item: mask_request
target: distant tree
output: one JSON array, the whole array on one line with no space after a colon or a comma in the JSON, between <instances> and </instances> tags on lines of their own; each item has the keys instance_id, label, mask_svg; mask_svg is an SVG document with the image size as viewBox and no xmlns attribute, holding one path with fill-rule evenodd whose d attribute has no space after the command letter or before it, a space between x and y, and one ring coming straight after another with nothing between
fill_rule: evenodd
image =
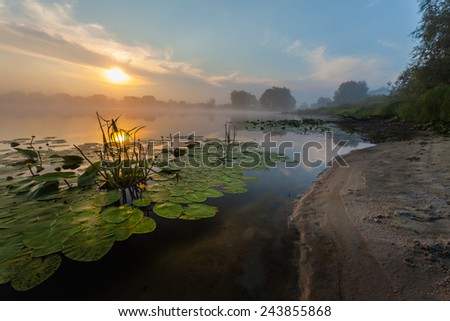
<instances>
[{"instance_id":1,"label":"distant tree","mask_svg":"<svg viewBox=\"0 0 450 321\"><path fill-rule=\"evenodd\" d=\"M412 62L405 71L401 73L394 86L394 93L413 94L422 93L441 84L450 84L450 0L420 0L419 5L419 10L422 14L421 21L411 36L419 41L418 45L412 50Z\"/></svg>"},{"instance_id":2,"label":"distant tree","mask_svg":"<svg viewBox=\"0 0 450 321\"><path fill-rule=\"evenodd\" d=\"M391 92L391 89L385 86L377 89L371 90L369 90L368 95L375 96L389 96Z\"/></svg>"},{"instance_id":3,"label":"distant tree","mask_svg":"<svg viewBox=\"0 0 450 321\"><path fill-rule=\"evenodd\" d=\"M254 107L256 106L258 102L255 96L252 94L242 90L240 91L233 90L230 95L231 100L231 104L236 107Z\"/></svg>"},{"instance_id":4,"label":"distant tree","mask_svg":"<svg viewBox=\"0 0 450 321\"><path fill-rule=\"evenodd\" d=\"M303 110L308 109L310 108L309 104L305 102L303 102L303 103L299 105L299 108Z\"/></svg>"},{"instance_id":5,"label":"distant tree","mask_svg":"<svg viewBox=\"0 0 450 321\"><path fill-rule=\"evenodd\" d=\"M151 95L146 95L142 97L142 103L146 105L150 105L150 106L155 104L156 100L157 99L153 96Z\"/></svg>"},{"instance_id":6,"label":"distant tree","mask_svg":"<svg viewBox=\"0 0 450 321\"><path fill-rule=\"evenodd\" d=\"M290 89L283 87L284 88L278 87L273 87L268 89L264 92L260 98L260 102L263 107L272 110L279 110L294 109L296 106L296 102L295 98L291 94Z\"/></svg>"},{"instance_id":7,"label":"distant tree","mask_svg":"<svg viewBox=\"0 0 450 321\"><path fill-rule=\"evenodd\" d=\"M214 107L216 104L216 100L214 98L210 98L206 101L205 105L208 107Z\"/></svg>"},{"instance_id":8,"label":"distant tree","mask_svg":"<svg viewBox=\"0 0 450 321\"><path fill-rule=\"evenodd\" d=\"M337 90L334 95L334 103L338 105L348 103L352 103L361 100L366 97L369 89L365 81L348 81L342 83Z\"/></svg>"},{"instance_id":9,"label":"distant tree","mask_svg":"<svg viewBox=\"0 0 450 321\"><path fill-rule=\"evenodd\" d=\"M325 97L319 97L315 105L315 108L327 107L331 105L333 102L331 98Z\"/></svg>"}]
</instances>

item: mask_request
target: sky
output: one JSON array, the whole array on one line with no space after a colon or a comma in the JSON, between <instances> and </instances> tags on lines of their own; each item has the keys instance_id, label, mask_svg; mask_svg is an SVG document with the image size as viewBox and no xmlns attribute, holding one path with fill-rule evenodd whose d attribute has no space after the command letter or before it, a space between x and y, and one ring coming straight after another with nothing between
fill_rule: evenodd
<instances>
[{"instance_id":1,"label":"sky","mask_svg":"<svg viewBox=\"0 0 450 321\"><path fill-rule=\"evenodd\" d=\"M276 86L289 88L299 104L303 102L313 103L321 96L331 98L341 82L365 80L371 89L377 89L396 79L410 61L410 52L415 44L410 35L420 21L416 0L191 0L19 0L0 0L0 94L15 90L48 94L65 93L84 96L103 94L113 97L154 95L157 99L193 102L204 102L213 97L217 103L229 103L232 90L245 90L259 98L266 89Z\"/></svg>"}]
</instances>

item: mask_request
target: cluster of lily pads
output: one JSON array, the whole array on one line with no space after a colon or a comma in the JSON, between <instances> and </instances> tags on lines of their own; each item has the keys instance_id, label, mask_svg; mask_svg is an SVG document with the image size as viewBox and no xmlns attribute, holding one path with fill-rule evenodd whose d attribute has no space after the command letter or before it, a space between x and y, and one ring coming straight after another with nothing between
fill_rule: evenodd
<instances>
[{"instance_id":1,"label":"cluster of lily pads","mask_svg":"<svg viewBox=\"0 0 450 321\"><path fill-rule=\"evenodd\" d=\"M74 155L74 149L56 150L47 147L37 149L33 145L23 148L17 140L10 149L0 150L0 284L11 282L12 287L19 291L26 291L43 282L59 268L62 255L73 260L86 262L99 260L110 250L116 241L124 241L134 234L150 233L156 229L155 215L168 219L196 220L215 217L218 207L204 204L207 199L221 197L225 194L245 193L248 182L255 181L255 177L245 175L249 169L234 165L246 157L245 152L236 151L231 158L217 156L215 166L188 166L194 163L200 165L206 156L210 159L211 155L198 146L189 149L186 154L177 158L187 165L181 168L167 162L163 157L151 160L152 170L146 181L138 183L139 195L130 202L124 202L124 191L109 185L109 189L102 189L99 183L102 179L98 172L98 145L92 143L76 147L84 156ZM255 166L251 170L263 170L267 167L263 163ZM282 155L276 155L270 160L281 161L286 160ZM262 159L268 158L264 153L255 149L252 153L259 153ZM94 160L86 163L85 157Z\"/></svg>"},{"instance_id":2,"label":"cluster of lily pads","mask_svg":"<svg viewBox=\"0 0 450 321\"><path fill-rule=\"evenodd\" d=\"M238 126L242 129L249 130L272 131L281 131L301 133L314 132L324 132L329 130L325 125L324 121L320 119L306 118L301 119L291 119L269 120L261 120L259 119L255 120L241 121Z\"/></svg>"}]
</instances>

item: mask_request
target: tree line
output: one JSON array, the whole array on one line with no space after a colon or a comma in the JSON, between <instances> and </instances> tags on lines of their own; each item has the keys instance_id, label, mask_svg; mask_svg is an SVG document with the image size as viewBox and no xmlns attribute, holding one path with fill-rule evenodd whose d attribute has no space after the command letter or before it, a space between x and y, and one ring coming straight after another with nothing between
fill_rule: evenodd
<instances>
[{"instance_id":1,"label":"tree line","mask_svg":"<svg viewBox=\"0 0 450 321\"><path fill-rule=\"evenodd\" d=\"M295 109L296 105L296 100L292 95L290 89L283 87L273 87L265 91L258 100L255 95L252 94L243 90L233 90L230 95L231 104L235 107L249 109L259 107L269 110L290 110Z\"/></svg>"},{"instance_id":2,"label":"tree line","mask_svg":"<svg viewBox=\"0 0 450 321\"><path fill-rule=\"evenodd\" d=\"M292 95L290 89L283 87L272 87L264 92L258 100L255 95L243 90L233 90L230 95L231 102L232 106L242 108L254 108L258 107L269 110L291 110L296 108L296 100ZM311 105L312 108L326 107L356 102L361 100L368 96L369 89L366 81L351 81L342 82L334 94L334 98L321 97L316 101L318 102ZM304 104L299 107L302 108L308 108L310 105Z\"/></svg>"}]
</instances>

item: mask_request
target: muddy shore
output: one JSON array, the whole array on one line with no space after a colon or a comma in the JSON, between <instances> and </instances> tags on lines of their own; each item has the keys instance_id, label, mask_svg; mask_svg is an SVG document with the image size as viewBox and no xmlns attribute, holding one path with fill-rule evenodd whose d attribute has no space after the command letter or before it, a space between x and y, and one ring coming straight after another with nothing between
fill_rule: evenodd
<instances>
[{"instance_id":1,"label":"muddy shore","mask_svg":"<svg viewBox=\"0 0 450 321\"><path fill-rule=\"evenodd\" d=\"M356 151L344 157L350 167L340 167L336 164L323 173L304 196L297 201L294 212L289 219L289 227L298 233L297 249L299 262L298 281L302 300L450 300L450 138L431 134L412 132L403 133L390 141L386 141L367 149ZM400 131L409 130L399 127Z\"/></svg>"}]
</instances>

